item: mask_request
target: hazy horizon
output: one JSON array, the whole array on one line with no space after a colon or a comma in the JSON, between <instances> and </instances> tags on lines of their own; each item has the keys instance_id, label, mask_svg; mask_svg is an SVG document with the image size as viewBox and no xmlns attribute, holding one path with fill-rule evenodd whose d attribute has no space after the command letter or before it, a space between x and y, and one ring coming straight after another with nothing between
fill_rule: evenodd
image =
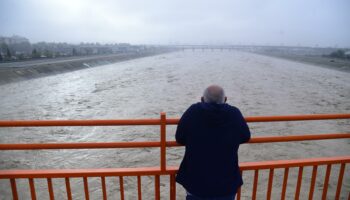
<instances>
[{"instance_id":1,"label":"hazy horizon","mask_svg":"<svg viewBox=\"0 0 350 200\"><path fill-rule=\"evenodd\" d=\"M0 35L5 36L19 35L27 38L34 43L42 41L49 42L57 42L78 43L83 42L116 43L125 42L135 44L210 44L288 46L350 47L350 29L348 25L350 18L350 1L345 0L325 1L312 0L308 1L275 1L271 0L265 1L252 0L248 1L233 1L225 0L217 2L207 1L163 1L159 0L149 1L118 1L106 0L102 1L78 0L71 2L67 0L58 1L32 0L25 1L13 0L2 0L0 4L0 19L2 23Z\"/></svg>"}]
</instances>

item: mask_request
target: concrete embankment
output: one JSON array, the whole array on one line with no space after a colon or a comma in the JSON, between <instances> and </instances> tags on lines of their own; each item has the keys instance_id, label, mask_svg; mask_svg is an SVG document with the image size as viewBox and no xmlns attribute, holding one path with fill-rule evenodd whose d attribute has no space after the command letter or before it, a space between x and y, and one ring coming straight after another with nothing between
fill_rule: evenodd
<instances>
[{"instance_id":1,"label":"concrete embankment","mask_svg":"<svg viewBox=\"0 0 350 200\"><path fill-rule=\"evenodd\" d=\"M21 62L14 63L10 63L4 66L0 66L0 85L6 84L8 83L26 80L36 78L67 72L93 67L114 63L123 61L133 59L155 55L168 52L163 50L159 50L157 51L147 52L127 53L108 55L85 57L61 59L55 59L44 61L39 60L36 62L21 63Z\"/></svg>"}]
</instances>

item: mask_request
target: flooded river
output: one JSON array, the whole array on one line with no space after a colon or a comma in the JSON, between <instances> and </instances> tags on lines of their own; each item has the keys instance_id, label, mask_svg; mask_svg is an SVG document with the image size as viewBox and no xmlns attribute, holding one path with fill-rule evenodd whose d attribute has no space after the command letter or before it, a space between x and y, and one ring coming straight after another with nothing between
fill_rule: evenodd
<instances>
[{"instance_id":1,"label":"flooded river","mask_svg":"<svg viewBox=\"0 0 350 200\"><path fill-rule=\"evenodd\" d=\"M166 112L169 118L179 117L193 103L198 102L206 86L216 83L224 87L228 98L228 103L239 107L245 116L264 115L280 115L326 113L350 113L350 73L249 53L232 51L187 51L165 54L76 71L32 80L8 84L0 86L0 120L25 119L115 119L138 118L158 118L160 112ZM159 148L143 149L70 150L16 151L2 151L0 155L0 169L81 168L97 168L155 166L159 164ZM82 127L14 128L0 128L0 143L80 142L151 141L159 140L159 127L143 126L139 127ZM350 151L350 140L330 140L287 143L259 144L242 145L239 153L240 161L253 161L348 155ZM350 132L350 120L334 120L332 121L296 122L250 123L252 136L275 135L285 135L344 132ZM170 148L167 155L168 165L178 165L183 155L183 148ZM117 177L107 177L108 197L115 199L119 194L119 183ZM152 177L143 177L142 182L144 199L153 199L154 190ZM82 179L71 179L73 199L84 199L83 183ZM134 177L125 178L126 199L136 199L137 191ZM101 199L100 179L90 178L89 185L92 199ZM283 172L276 169L272 194L274 200L279 198ZM66 199L64 180L53 179L56 199ZM249 199L251 195L252 181L252 174L246 173L244 177L243 199ZM258 198L265 198L268 172L262 172L259 178ZM320 167L318 171L320 176L317 180L314 198L319 200L322 192L325 167ZM305 199L308 194L311 168L305 168L304 172L301 199ZM46 180L36 180L36 184L38 199L48 199ZM295 177L298 171L291 168L287 198L292 200L295 190ZM10 199L9 181L0 180L0 199ZM21 199L27 199L29 194L27 180L17 180ZM339 166L332 167L329 196L333 198ZM167 193L169 184L166 178L161 178L162 199L168 199ZM345 178L342 192L343 198L350 192L350 180ZM175 126L168 126L167 131L167 140L174 140ZM178 184L177 189L177 199L184 199L184 190ZM350 171L346 169L346 177L350 178Z\"/></svg>"}]
</instances>

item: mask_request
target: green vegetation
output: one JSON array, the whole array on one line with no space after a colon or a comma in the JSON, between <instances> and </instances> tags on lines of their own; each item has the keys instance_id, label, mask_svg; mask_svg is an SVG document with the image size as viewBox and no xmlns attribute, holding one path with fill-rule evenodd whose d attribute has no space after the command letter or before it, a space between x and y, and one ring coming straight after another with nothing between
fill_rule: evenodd
<instances>
[{"instance_id":1,"label":"green vegetation","mask_svg":"<svg viewBox=\"0 0 350 200\"><path fill-rule=\"evenodd\" d=\"M78 55L77 51L74 47L72 50L72 55L74 56Z\"/></svg>"},{"instance_id":2,"label":"green vegetation","mask_svg":"<svg viewBox=\"0 0 350 200\"><path fill-rule=\"evenodd\" d=\"M333 52L329 54L330 57L335 58L346 59L350 59L350 54L346 52L350 52L350 51L346 51L341 49L338 50Z\"/></svg>"},{"instance_id":3,"label":"green vegetation","mask_svg":"<svg viewBox=\"0 0 350 200\"><path fill-rule=\"evenodd\" d=\"M48 58L52 58L53 57L53 53L50 51L46 49L45 48L44 55L44 56Z\"/></svg>"},{"instance_id":4,"label":"green vegetation","mask_svg":"<svg viewBox=\"0 0 350 200\"><path fill-rule=\"evenodd\" d=\"M8 53L6 53L7 57L11 59L12 55L10 50L11 49L7 48L6 52Z\"/></svg>"},{"instance_id":5,"label":"green vegetation","mask_svg":"<svg viewBox=\"0 0 350 200\"><path fill-rule=\"evenodd\" d=\"M32 58L40 58L40 53L35 49L33 49L32 52Z\"/></svg>"}]
</instances>

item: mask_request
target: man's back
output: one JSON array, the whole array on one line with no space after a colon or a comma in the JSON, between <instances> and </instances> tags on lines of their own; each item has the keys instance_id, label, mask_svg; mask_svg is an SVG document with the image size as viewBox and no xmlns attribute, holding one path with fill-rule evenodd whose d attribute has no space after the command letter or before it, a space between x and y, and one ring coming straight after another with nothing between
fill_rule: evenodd
<instances>
[{"instance_id":1,"label":"man's back","mask_svg":"<svg viewBox=\"0 0 350 200\"><path fill-rule=\"evenodd\" d=\"M239 172L237 152L240 144L246 142L250 139L250 134L249 129L240 111L236 108L227 104L205 103L201 103L193 104L184 114L180 120L176 133L176 142L186 145L186 150L185 155L180 167L176 180L185 187L188 192L201 197L215 197L235 194L237 188L242 185L242 180Z\"/></svg>"}]
</instances>

